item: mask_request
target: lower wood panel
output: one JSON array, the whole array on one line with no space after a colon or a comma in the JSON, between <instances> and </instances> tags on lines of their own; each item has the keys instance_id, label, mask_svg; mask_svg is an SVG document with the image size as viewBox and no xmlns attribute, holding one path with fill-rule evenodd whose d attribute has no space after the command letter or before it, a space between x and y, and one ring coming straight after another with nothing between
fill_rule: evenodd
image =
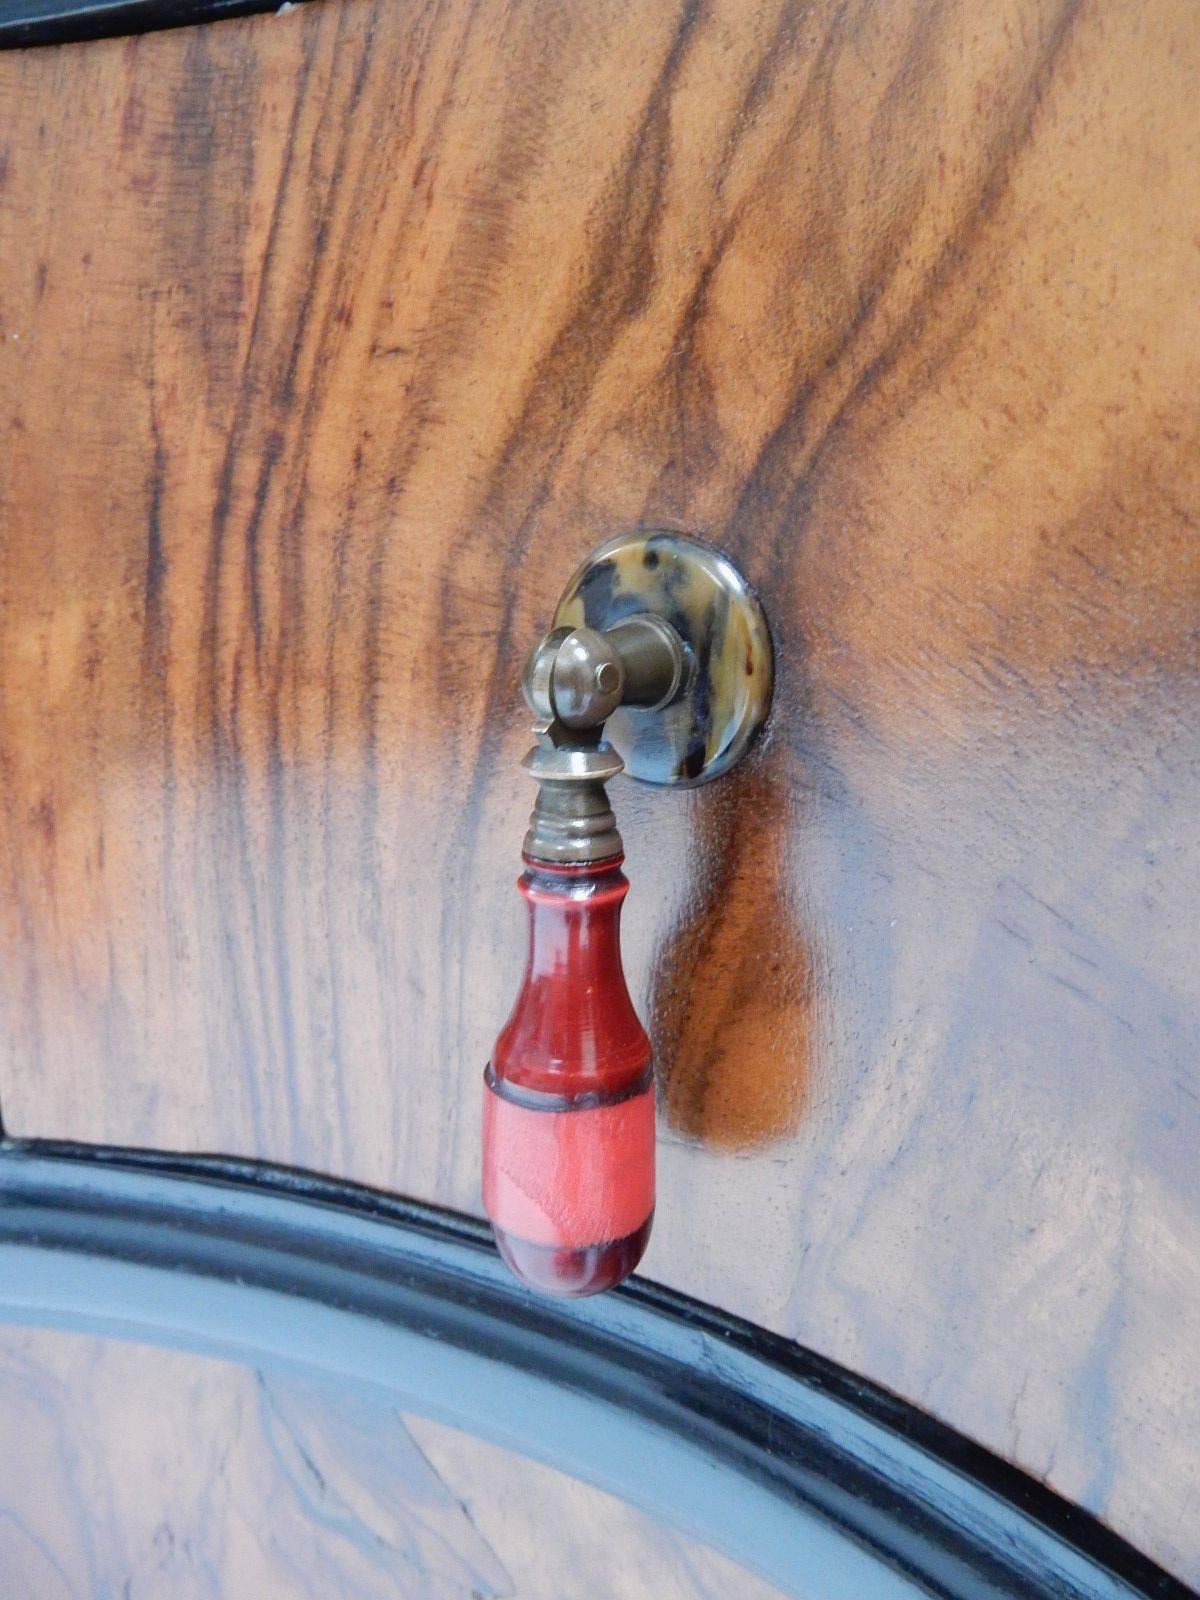
<instances>
[{"instance_id":1,"label":"lower wood panel","mask_svg":"<svg viewBox=\"0 0 1200 1600\"><path fill-rule=\"evenodd\" d=\"M786 5L764 0L559 6L324 0L275 18L3 58L0 79L0 1103L10 1132L261 1155L476 1209L480 1072L520 967L516 856L528 805L516 673L573 564L602 536L636 523L682 526L726 546L759 586L778 637L779 689L771 733L747 768L710 792L615 795L629 846L628 963L659 1052L665 1129L657 1226L645 1271L862 1369L1084 1502L1172 1570L1200 1583L1200 1410L1193 1357L1200 1334L1200 965L1197 961L1200 527L1200 28L1190 2Z\"/></svg>"},{"instance_id":2,"label":"lower wood panel","mask_svg":"<svg viewBox=\"0 0 1200 1600\"><path fill-rule=\"evenodd\" d=\"M67 1334L7 1330L0 1339L0 1411L22 1446L0 1460L0 1564L6 1593L43 1600L109 1595L124 1600L223 1600L232 1596L365 1600L589 1600L601 1594L623 1600L662 1595L667 1600L766 1600L778 1591L709 1550L591 1487L426 1419L401 1415L374 1391L243 1369L202 1358Z\"/></svg>"}]
</instances>

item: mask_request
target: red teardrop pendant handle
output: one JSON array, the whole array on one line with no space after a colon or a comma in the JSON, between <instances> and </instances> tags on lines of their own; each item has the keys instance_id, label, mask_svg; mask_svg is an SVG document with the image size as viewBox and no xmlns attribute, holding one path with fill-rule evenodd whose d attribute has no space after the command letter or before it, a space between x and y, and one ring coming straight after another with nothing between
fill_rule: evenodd
<instances>
[{"instance_id":1,"label":"red teardrop pendant handle","mask_svg":"<svg viewBox=\"0 0 1200 1600\"><path fill-rule=\"evenodd\" d=\"M578 1297L616 1285L634 1270L649 1238L654 1205L654 1103L650 1045L628 994L618 940L621 906L628 889L620 854L587 866L542 862L525 855L526 869L518 884L530 913L529 953L520 993L486 1070L483 1145L483 1199L501 1254L518 1277L543 1292Z\"/></svg>"}]
</instances>

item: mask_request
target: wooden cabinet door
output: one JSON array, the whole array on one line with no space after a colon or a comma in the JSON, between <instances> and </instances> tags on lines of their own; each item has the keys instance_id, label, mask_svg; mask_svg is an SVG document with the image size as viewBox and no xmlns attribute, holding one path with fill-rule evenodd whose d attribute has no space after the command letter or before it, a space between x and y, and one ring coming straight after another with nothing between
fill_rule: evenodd
<instances>
[{"instance_id":1,"label":"wooden cabinet door","mask_svg":"<svg viewBox=\"0 0 1200 1600\"><path fill-rule=\"evenodd\" d=\"M1197 776L1200 772L1200 21L1190 0L783 3L318 0L271 15L0 54L0 1108L12 1156L43 1140L268 1162L479 1216L480 1075L519 978L522 931L512 880L530 801L518 673L572 568L606 536L638 526L684 529L728 551L760 592L776 639L777 689L767 734L735 774L695 793L613 786L628 851L627 964L660 1074L659 1203L645 1277L859 1374L1078 1505L1184 1583L1200 1583L1200 1161Z\"/></svg>"}]
</instances>

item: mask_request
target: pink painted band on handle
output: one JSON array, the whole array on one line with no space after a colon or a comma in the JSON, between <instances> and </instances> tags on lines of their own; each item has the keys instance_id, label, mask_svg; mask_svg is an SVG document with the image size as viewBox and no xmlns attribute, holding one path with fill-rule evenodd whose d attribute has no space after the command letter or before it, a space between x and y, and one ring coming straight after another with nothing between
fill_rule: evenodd
<instances>
[{"instance_id":1,"label":"pink painted band on handle","mask_svg":"<svg viewBox=\"0 0 1200 1600\"><path fill-rule=\"evenodd\" d=\"M654 1208L654 1097L652 1087L612 1104L561 1109L530 1109L488 1089L485 1093L483 1148L483 1203L488 1216L498 1228L531 1243L552 1247L583 1248L630 1236L644 1224Z\"/></svg>"}]
</instances>

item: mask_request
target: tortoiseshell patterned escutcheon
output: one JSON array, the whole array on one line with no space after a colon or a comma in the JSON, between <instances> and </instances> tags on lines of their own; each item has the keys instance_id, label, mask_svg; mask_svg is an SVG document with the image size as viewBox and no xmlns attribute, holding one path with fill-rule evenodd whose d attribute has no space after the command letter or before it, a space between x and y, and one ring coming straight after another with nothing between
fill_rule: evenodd
<instances>
[{"instance_id":1,"label":"tortoiseshell patterned escutcheon","mask_svg":"<svg viewBox=\"0 0 1200 1600\"><path fill-rule=\"evenodd\" d=\"M587 626L602 630L637 613L656 612L675 627L690 652L692 673L685 691L669 706L656 710L620 706L607 721L606 735L633 777L658 784L695 785L726 772L744 753L767 717L773 688L773 654L769 630L758 599L732 563L715 548L675 532L642 530L614 537L599 548L576 573L565 590L554 617L554 627Z\"/></svg>"}]
</instances>

